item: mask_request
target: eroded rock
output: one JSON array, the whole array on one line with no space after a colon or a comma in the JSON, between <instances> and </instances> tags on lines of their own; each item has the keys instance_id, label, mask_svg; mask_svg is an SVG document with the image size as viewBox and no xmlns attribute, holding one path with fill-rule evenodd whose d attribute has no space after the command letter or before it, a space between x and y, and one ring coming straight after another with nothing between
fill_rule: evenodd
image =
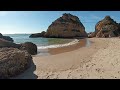
<instances>
[{"instance_id":1,"label":"eroded rock","mask_svg":"<svg viewBox=\"0 0 120 90\"><path fill-rule=\"evenodd\" d=\"M82 37L87 37L87 32L86 34L85 28L81 22L80 21L78 17L70 14L65 14L67 13L63 14L63 16L54 21L48 28L46 33L45 36L45 37L52 38L50 37L55 38L67 38Z\"/></svg>"}]
</instances>

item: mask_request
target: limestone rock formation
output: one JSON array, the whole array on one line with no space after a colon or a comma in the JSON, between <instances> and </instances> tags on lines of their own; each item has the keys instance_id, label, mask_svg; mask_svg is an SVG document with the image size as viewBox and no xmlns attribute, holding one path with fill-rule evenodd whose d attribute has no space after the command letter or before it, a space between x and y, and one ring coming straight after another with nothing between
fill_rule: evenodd
<instances>
[{"instance_id":1,"label":"limestone rock formation","mask_svg":"<svg viewBox=\"0 0 120 90\"><path fill-rule=\"evenodd\" d=\"M120 35L120 26L117 22L116 24L116 20L115 22L110 16L106 16L105 18L97 23L95 27L95 36L98 37L116 37Z\"/></svg>"},{"instance_id":2,"label":"limestone rock formation","mask_svg":"<svg viewBox=\"0 0 120 90\"><path fill-rule=\"evenodd\" d=\"M14 41L11 37L7 36L3 36L0 32L0 38L5 39L5 40L13 42Z\"/></svg>"},{"instance_id":3,"label":"limestone rock formation","mask_svg":"<svg viewBox=\"0 0 120 90\"><path fill-rule=\"evenodd\" d=\"M87 33L85 32L85 28L81 22L80 21L78 17L70 14L65 14L67 13L63 14L63 16L54 21L48 28L46 33L45 36L45 37L52 38L50 37L55 38L67 38L82 37L87 37Z\"/></svg>"},{"instance_id":4,"label":"limestone rock formation","mask_svg":"<svg viewBox=\"0 0 120 90\"><path fill-rule=\"evenodd\" d=\"M23 50L20 50L16 48L0 48L0 79L7 79L14 76L18 75L23 72L28 68L30 67L32 59L31 55L27 52Z\"/></svg>"},{"instance_id":5,"label":"limestone rock formation","mask_svg":"<svg viewBox=\"0 0 120 90\"><path fill-rule=\"evenodd\" d=\"M44 31L40 32L42 33L38 33L32 34L28 37L31 38L35 38L40 37L44 37L44 36L46 32Z\"/></svg>"},{"instance_id":6,"label":"limestone rock formation","mask_svg":"<svg viewBox=\"0 0 120 90\"><path fill-rule=\"evenodd\" d=\"M38 54L37 53L37 46L34 44L30 42L24 42L26 43L22 43L20 49L23 50L27 50L28 53L32 55Z\"/></svg>"}]
</instances>

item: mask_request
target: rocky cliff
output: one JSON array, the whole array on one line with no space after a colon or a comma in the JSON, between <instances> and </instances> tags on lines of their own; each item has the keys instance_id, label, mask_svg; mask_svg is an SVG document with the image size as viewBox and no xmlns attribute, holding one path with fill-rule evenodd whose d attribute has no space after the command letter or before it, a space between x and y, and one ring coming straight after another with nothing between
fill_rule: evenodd
<instances>
[{"instance_id":1,"label":"rocky cliff","mask_svg":"<svg viewBox=\"0 0 120 90\"><path fill-rule=\"evenodd\" d=\"M53 22L52 23L48 28L46 33L45 36L45 37L60 38L67 38L82 37L87 37L87 33L85 32L85 28L81 22L80 21L78 17L70 14L65 14L67 13L63 14L64 15Z\"/></svg>"},{"instance_id":2,"label":"rocky cliff","mask_svg":"<svg viewBox=\"0 0 120 90\"><path fill-rule=\"evenodd\" d=\"M120 35L120 25L109 16L106 16L105 18L97 23L95 27L95 36L98 37L116 37Z\"/></svg>"}]
</instances>

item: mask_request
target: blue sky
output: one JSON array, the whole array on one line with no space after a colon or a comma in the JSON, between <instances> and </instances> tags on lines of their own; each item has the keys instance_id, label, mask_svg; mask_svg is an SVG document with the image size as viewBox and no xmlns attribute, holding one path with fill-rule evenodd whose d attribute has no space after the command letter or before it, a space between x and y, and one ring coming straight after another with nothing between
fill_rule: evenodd
<instances>
[{"instance_id":1,"label":"blue sky","mask_svg":"<svg viewBox=\"0 0 120 90\"><path fill-rule=\"evenodd\" d=\"M62 16L63 13L70 13L79 17L80 21L82 22L85 27L85 30L88 32L94 31L95 30L95 26L98 21L102 19L107 15L110 15L111 17L112 18L119 23L120 23L120 11L0 11L0 33L6 34L19 33L38 33L42 31L46 31L49 25L55 20L61 16Z\"/></svg>"}]
</instances>

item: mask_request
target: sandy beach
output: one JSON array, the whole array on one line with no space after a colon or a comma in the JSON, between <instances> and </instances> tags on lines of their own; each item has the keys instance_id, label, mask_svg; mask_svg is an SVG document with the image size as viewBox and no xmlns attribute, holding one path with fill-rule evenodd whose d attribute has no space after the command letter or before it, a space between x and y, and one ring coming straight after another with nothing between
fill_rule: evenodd
<instances>
[{"instance_id":1,"label":"sandy beach","mask_svg":"<svg viewBox=\"0 0 120 90\"><path fill-rule=\"evenodd\" d=\"M58 50L56 49L50 51L50 53L53 55L42 56L38 56L40 55L33 56L33 62L31 68L30 68L22 74L14 78L17 79L111 79L120 78L120 42L119 38L89 38L88 40L92 42L90 46L80 47L79 46L80 43L75 45L76 49L71 48L72 50L68 50L68 48L70 49L70 47L67 48L66 49L64 52L60 51L60 47ZM63 47L61 50L64 49ZM70 46L73 47L75 46ZM56 55L55 53L56 51ZM83 44L84 46L84 43Z\"/></svg>"}]
</instances>

